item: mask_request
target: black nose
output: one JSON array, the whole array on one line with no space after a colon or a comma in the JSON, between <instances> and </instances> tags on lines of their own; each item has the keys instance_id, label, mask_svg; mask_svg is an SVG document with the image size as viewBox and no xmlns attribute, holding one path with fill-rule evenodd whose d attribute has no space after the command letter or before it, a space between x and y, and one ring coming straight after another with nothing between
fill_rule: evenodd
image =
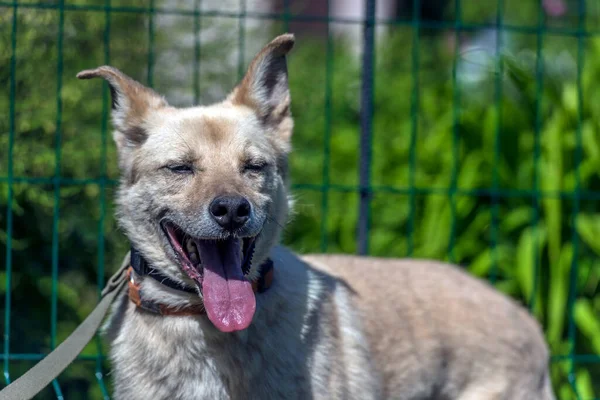
<instances>
[{"instance_id":1,"label":"black nose","mask_svg":"<svg viewBox=\"0 0 600 400\"><path fill-rule=\"evenodd\" d=\"M251 207L249 201L245 198L241 196L221 196L214 199L209 206L209 210L213 218L219 225L228 230L233 231L240 228L249 220Z\"/></svg>"}]
</instances>

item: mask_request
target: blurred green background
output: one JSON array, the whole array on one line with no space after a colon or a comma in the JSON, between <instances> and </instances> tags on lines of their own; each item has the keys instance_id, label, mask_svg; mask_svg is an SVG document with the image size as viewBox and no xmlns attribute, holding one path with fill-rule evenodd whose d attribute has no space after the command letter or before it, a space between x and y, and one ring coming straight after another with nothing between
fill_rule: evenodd
<instances>
[{"instance_id":1,"label":"blurred green background","mask_svg":"<svg viewBox=\"0 0 600 400\"><path fill-rule=\"evenodd\" d=\"M447 1L398 1L392 14L378 18L375 51L369 252L377 256L432 258L456 262L527 305L542 324L552 351L552 379L559 399L600 399L600 210L600 4L596 1L479 0ZM288 1L267 7L258 1L182 1L86 0L0 2L0 238L0 256L6 266L0 272L3 384L16 378L74 330L96 304L100 287L120 262L129 245L115 224L113 200L118 170L110 132L108 89L99 81L76 81L77 71L108 63L164 94L175 105L216 102L235 85L253 54L273 36L286 30L297 32L297 45L288 62L296 126L291 160L296 209L285 235L285 243L300 252L357 252L356 227L358 221L361 59L361 18L327 19L327 2ZM103 356L106 349L98 340L38 398L99 399L110 394L110 366Z\"/></svg>"}]
</instances>

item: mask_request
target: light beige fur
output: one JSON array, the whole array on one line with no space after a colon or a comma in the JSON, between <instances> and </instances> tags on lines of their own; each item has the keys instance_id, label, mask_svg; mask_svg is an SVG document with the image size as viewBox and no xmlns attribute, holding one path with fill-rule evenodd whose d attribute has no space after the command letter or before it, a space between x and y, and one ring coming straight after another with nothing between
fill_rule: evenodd
<instances>
[{"instance_id":1,"label":"light beige fur","mask_svg":"<svg viewBox=\"0 0 600 400\"><path fill-rule=\"evenodd\" d=\"M126 234L150 265L174 280L194 285L182 270L159 224L164 218L174 222L191 237L220 238L224 235L210 220L207 209L211 199L223 194L243 195L252 205L252 215L240 236L257 236L256 254L247 279L256 279L262 262L270 256L275 266L275 280L269 291L256 295L256 310L250 327L240 332L222 333L204 316L160 316L137 309L125 294L115 305L105 331L110 341L116 399L363 399L438 400L553 400L548 373L548 352L537 323L521 307L482 282L449 265L426 261L314 255L301 258L277 244L289 210L287 159L293 126L285 56L295 43L292 35L282 35L273 40L254 58L244 79L223 102L205 107L173 108L159 95L109 66L81 72L79 78L101 77L108 81L113 93L113 119L122 177L117 199L119 221ZM196 295L172 290L149 278L140 278L143 291L150 299L177 307L203 302L201 291ZM175 172L174 165L186 165L187 173Z\"/></svg>"}]
</instances>

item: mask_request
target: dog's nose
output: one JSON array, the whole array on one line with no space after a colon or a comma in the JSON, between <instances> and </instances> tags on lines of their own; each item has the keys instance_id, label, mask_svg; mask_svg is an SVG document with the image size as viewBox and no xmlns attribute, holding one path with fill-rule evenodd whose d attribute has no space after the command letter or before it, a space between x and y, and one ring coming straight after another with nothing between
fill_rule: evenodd
<instances>
[{"instance_id":1,"label":"dog's nose","mask_svg":"<svg viewBox=\"0 0 600 400\"><path fill-rule=\"evenodd\" d=\"M228 230L233 231L242 227L249 220L251 207L249 201L245 198L241 196L221 196L214 199L209 206L209 210L213 218L219 225Z\"/></svg>"}]
</instances>

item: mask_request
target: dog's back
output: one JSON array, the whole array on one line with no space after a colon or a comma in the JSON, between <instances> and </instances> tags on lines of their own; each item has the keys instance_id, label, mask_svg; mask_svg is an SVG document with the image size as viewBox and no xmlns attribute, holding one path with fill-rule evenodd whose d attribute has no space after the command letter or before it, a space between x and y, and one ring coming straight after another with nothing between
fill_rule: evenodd
<instances>
[{"instance_id":1,"label":"dog's back","mask_svg":"<svg viewBox=\"0 0 600 400\"><path fill-rule=\"evenodd\" d=\"M353 300L361 312L365 331L384 385L385 398L404 399L445 399L478 400L495 399L528 400L549 400L554 398L548 375L548 351L538 325L523 308L485 283L468 275L456 267L432 261L399 260L345 256L309 255L302 258L315 268L339 278L347 283L353 293Z\"/></svg>"}]
</instances>

